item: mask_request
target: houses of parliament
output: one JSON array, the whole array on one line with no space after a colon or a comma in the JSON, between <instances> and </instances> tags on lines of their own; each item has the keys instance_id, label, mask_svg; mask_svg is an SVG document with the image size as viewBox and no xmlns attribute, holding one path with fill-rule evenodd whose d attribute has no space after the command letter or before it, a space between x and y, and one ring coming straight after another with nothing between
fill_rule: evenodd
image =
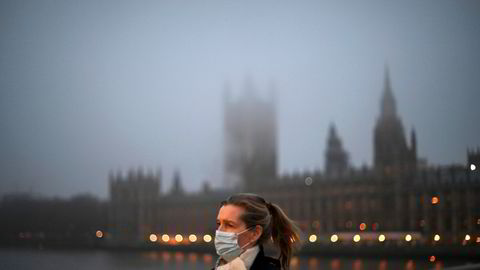
<instances>
[{"instance_id":1,"label":"houses of parliament","mask_svg":"<svg viewBox=\"0 0 480 270\"><path fill-rule=\"evenodd\" d=\"M175 172L172 190L166 192L162 191L162 175L133 170L123 173L111 173L109 177L110 199L108 205L108 227L109 241L114 245L141 245L145 243L163 245L186 245L211 241L216 229L215 221L220 202L235 192L251 192L260 194L270 201L279 205L301 228L309 242L323 244L341 243L349 245L368 243L377 245L390 242L406 245L432 246L436 245L463 246L480 246L480 150L467 150L467 165L430 166L417 157L417 143L415 130L406 131L398 112L388 68L385 73L384 87L380 102L380 110L373 132L373 167L354 168L349 162L348 152L343 148L341 137L333 124L329 128L326 145L324 170L306 171L299 173L279 175L277 171L278 154L275 98L263 99L256 96L248 84L243 95L233 99L227 92L224 98L224 189L212 189L206 182L200 192L186 193L183 188L180 173Z\"/></svg>"}]
</instances>

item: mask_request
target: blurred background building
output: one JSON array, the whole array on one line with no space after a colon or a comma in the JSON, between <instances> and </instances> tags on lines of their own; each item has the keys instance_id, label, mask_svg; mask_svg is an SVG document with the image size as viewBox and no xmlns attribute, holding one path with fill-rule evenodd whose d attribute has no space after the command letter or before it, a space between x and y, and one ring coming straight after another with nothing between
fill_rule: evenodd
<instances>
[{"instance_id":1,"label":"blurred background building","mask_svg":"<svg viewBox=\"0 0 480 270\"><path fill-rule=\"evenodd\" d=\"M212 190L206 181L203 190L196 193L184 193L180 172L175 172L173 189L168 192L161 190L162 176L149 174L140 170L110 175L110 200L108 210L108 225L105 229L113 245L139 245L152 242L175 244L187 244L211 241L215 231L215 221L220 202L235 192L254 192L281 206L289 216L296 220L311 242L319 241L352 243L362 241L377 243L397 241L426 246L435 245L480 245L480 175L478 169L480 165L480 150L466 150L468 164L441 166L430 165L417 156L417 142L414 128L407 137L397 107L388 69L385 70L383 95L380 99L380 110L373 132L373 167L353 168L349 162L349 154L342 144L341 135L333 122L329 128L325 158L325 169L277 175L277 126L274 91L269 100L263 100L257 94L251 81L247 80L244 91L238 98L234 98L227 85L224 98L225 189Z\"/></svg>"}]
</instances>

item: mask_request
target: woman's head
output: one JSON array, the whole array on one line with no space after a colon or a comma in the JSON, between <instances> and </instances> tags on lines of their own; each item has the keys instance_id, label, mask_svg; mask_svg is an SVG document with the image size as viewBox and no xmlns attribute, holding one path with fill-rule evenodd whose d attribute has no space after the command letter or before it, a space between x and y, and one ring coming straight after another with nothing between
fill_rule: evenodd
<instances>
[{"instance_id":1,"label":"woman's head","mask_svg":"<svg viewBox=\"0 0 480 270\"><path fill-rule=\"evenodd\" d=\"M280 249L280 260L283 268L287 270L292 253L294 243L299 241L299 232L297 228L294 224L277 205L269 203L256 194L244 193L230 196L227 200L222 202L217 217L217 226L219 231L238 233L238 244L244 248L248 248L254 245L262 245L270 239L272 239L274 244Z\"/></svg>"},{"instance_id":2,"label":"woman's head","mask_svg":"<svg viewBox=\"0 0 480 270\"><path fill-rule=\"evenodd\" d=\"M225 201L222 202L217 217L217 228L219 231L239 233L244 232L238 236L238 244L242 247L248 248L258 243L259 244L263 243L268 232L267 229L271 227L270 222L271 217L265 205L265 201L259 196L252 194L238 194L230 197Z\"/></svg>"}]
</instances>

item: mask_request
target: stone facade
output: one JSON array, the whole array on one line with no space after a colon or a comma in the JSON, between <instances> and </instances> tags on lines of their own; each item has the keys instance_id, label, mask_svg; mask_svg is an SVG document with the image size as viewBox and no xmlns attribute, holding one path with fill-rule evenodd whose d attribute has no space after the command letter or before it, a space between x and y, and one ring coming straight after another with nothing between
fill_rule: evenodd
<instances>
[{"instance_id":1,"label":"stone facade","mask_svg":"<svg viewBox=\"0 0 480 270\"><path fill-rule=\"evenodd\" d=\"M211 190L206 183L204 190L196 193L184 193L179 174L175 175L175 185L170 193L160 193L160 175L155 175L131 172L126 177L110 176L110 232L114 240L145 242L150 234L214 235L216 215L220 202L234 192L255 192L280 205L291 218L298 222L304 233L328 237L333 234L348 233L361 233L368 235L387 234L387 239L408 233L415 236L417 243L432 245L439 243L465 245L480 241L480 151L469 150L467 154L468 164L445 166L418 165L417 159L415 131L411 132L410 145L407 144L401 119L398 115L389 75L387 69L380 113L374 131L374 159L372 168L352 168L348 162L348 156L335 129L331 126L326 153L326 171L307 171L293 174L277 175L276 124L274 103L261 101L250 91L252 86L248 84L246 94L233 102L229 96L225 100L225 170L227 176L237 175L233 182L228 182L226 188L221 190ZM441 241L434 241L435 234L441 235Z\"/></svg>"}]
</instances>

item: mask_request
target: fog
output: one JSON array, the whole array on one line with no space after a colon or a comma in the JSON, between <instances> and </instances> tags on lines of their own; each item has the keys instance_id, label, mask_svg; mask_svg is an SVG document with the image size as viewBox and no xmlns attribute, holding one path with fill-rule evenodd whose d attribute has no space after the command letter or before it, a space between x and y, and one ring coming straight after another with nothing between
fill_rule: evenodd
<instances>
[{"instance_id":1,"label":"fog","mask_svg":"<svg viewBox=\"0 0 480 270\"><path fill-rule=\"evenodd\" d=\"M427 159L430 164L465 163L467 147L479 147L480 129L478 124L480 92L480 4L475 1L401 1L394 3L379 1L331 1L75 1L0 1L0 195L13 192L29 192L50 196L69 196L79 193L91 193L102 198L108 195L108 172L140 167L154 171L161 170L163 177L163 191L169 191L173 171L179 169L186 191L197 191L206 179L215 187L221 187L223 170L223 122L222 100L224 89L229 84L235 98L242 94L246 80L251 80L259 97L268 98L269 89L275 89L277 104L279 174L310 169L323 169L326 140L330 123L334 123L354 166L372 165L373 128L379 112L385 69L388 65L399 114L408 133L413 126L417 133L419 156Z\"/></svg>"}]
</instances>

